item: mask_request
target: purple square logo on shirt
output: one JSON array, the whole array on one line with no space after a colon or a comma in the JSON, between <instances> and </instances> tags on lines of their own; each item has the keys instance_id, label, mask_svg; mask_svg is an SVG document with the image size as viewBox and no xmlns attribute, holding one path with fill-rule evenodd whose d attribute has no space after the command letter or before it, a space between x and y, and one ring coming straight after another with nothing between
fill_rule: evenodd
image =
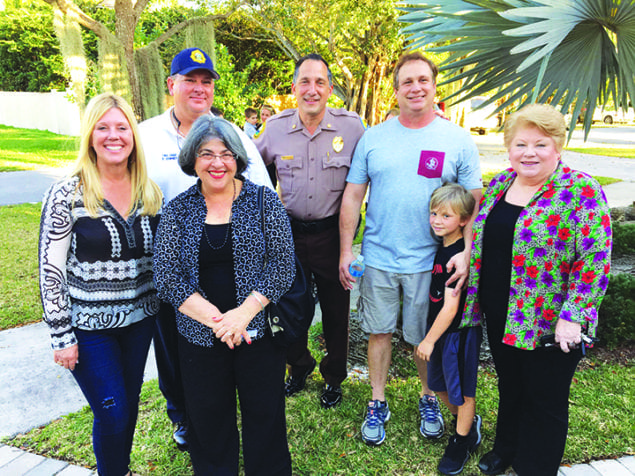
<instances>
[{"instance_id":1,"label":"purple square logo on shirt","mask_svg":"<svg viewBox=\"0 0 635 476\"><path fill-rule=\"evenodd\" d=\"M423 150L420 156L420 160L418 170L418 174L427 178L440 178L442 175L445 152Z\"/></svg>"}]
</instances>

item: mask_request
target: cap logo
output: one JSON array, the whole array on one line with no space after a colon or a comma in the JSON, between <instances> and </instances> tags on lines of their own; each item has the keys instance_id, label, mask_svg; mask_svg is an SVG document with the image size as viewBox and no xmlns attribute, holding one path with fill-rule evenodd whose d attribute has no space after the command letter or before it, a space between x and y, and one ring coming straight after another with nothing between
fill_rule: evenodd
<instances>
[{"instance_id":1,"label":"cap logo","mask_svg":"<svg viewBox=\"0 0 635 476\"><path fill-rule=\"evenodd\" d=\"M193 62L200 63L202 64L205 63L205 57L203 53L199 50L198 49L192 51L190 56Z\"/></svg>"}]
</instances>

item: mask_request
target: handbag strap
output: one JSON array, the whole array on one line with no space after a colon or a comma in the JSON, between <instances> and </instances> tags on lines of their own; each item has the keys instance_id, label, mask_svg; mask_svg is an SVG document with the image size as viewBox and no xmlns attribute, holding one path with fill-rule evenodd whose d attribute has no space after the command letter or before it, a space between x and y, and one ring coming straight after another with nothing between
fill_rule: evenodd
<instances>
[{"instance_id":1,"label":"handbag strap","mask_svg":"<svg viewBox=\"0 0 635 476\"><path fill-rule=\"evenodd\" d=\"M266 262L266 235L265 231L264 212L264 192L265 186L260 186L257 197L257 203L260 214L261 225L263 238L265 243L265 264Z\"/></svg>"}]
</instances>

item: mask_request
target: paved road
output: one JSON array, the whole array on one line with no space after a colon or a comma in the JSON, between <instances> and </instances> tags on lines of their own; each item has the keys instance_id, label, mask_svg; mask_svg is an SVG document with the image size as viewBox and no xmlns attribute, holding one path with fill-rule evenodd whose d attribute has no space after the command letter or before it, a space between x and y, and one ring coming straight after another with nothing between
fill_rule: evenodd
<instances>
[{"instance_id":1,"label":"paved road","mask_svg":"<svg viewBox=\"0 0 635 476\"><path fill-rule=\"evenodd\" d=\"M10 205L15 204L40 202L46 189L53 183L65 175L65 169L58 169L52 168L35 171L0 172L0 205Z\"/></svg>"},{"instance_id":2,"label":"paved road","mask_svg":"<svg viewBox=\"0 0 635 476\"><path fill-rule=\"evenodd\" d=\"M592 128L590 132L585 146L590 147L591 144L599 146L608 145L620 147L627 147L635 145L635 126L629 125L619 125L611 127L600 127ZM570 147L579 147L584 141L584 135L582 130L576 129L573 133Z\"/></svg>"},{"instance_id":3,"label":"paved road","mask_svg":"<svg viewBox=\"0 0 635 476\"><path fill-rule=\"evenodd\" d=\"M562 160L571 168L585 172L591 175L616 178L623 181L603 187L610 207L620 207L633 205L635 198L635 159L590 155L564 149ZM623 147L631 147L635 150L635 127L629 127L625 127L593 129L587 142L583 142L581 131L576 131L569 147L604 147L608 144ZM481 157L481 166L484 173L491 172L497 172L509 166L508 156L503 144L503 138L502 133L490 133L483 136L472 135L477 144Z\"/></svg>"}]
</instances>

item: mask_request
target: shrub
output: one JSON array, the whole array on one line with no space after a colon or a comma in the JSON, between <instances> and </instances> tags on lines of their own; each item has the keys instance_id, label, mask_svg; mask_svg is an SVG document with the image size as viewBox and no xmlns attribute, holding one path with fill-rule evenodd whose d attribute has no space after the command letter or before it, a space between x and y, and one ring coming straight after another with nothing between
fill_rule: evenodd
<instances>
[{"instance_id":1,"label":"shrub","mask_svg":"<svg viewBox=\"0 0 635 476\"><path fill-rule=\"evenodd\" d=\"M600 339L600 345L614 348L619 344L624 344L635 341L635 277L629 274L623 273L612 276L604 299L599 310L598 336Z\"/></svg>"},{"instance_id":2,"label":"shrub","mask_svg":"<svg viewBox=\"0 0 635 476\"><path fill-rule=\"evenodd\" d=\"M630 222L628 223L613 223L612 227L613 229L613 254L618 255L632 254L635 255L635 223Z\"/></svg>"}]
</instances>

